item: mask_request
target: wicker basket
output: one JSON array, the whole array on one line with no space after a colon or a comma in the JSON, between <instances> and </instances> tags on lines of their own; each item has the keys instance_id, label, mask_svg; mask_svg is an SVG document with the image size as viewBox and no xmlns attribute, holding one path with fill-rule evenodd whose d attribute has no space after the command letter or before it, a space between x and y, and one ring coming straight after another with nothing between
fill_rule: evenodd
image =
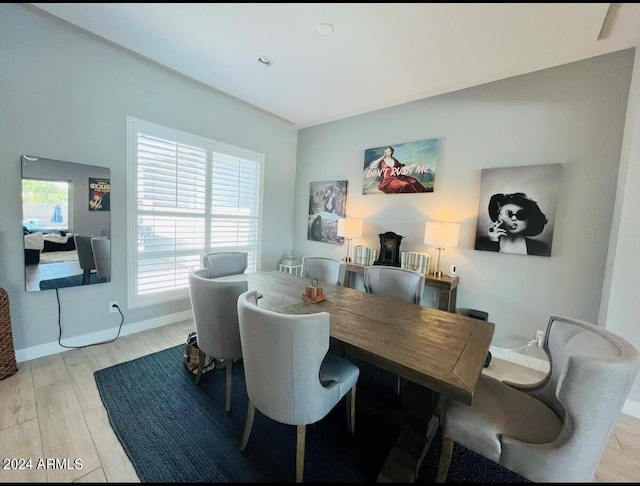
<instances>
[{"instance_id":1,"label":"wicker basket","mask_svg":"<svg viewBox=\"0 0 640 486\"><path fill-rule=\"evenodd\" d=\"M18 372L17 362L16 361L12 335L9 301L8 294L4 289L0 288L0 380L8 377Z\"/></svg>"}]
</instances>

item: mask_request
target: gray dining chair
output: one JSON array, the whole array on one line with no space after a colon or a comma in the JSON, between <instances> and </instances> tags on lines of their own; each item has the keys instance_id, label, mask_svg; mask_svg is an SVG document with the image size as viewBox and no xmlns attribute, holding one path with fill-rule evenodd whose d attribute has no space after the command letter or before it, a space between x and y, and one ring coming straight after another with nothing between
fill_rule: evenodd
<instances>
[{"instance_id":1,"label":"gray dining chair","mask_svg":"<svg viewBox=\"0 0 640 486\"><path fill-rule=\"evenodd\" d=\"M93 254L95 268L97 276L107 282L111 280L111 269L110 246L110 239L107 237L93 237L90 241Z\"/></svg>"},{"instance_id":2,"label":"gray dining chair","mask_svg":"<svg viewBox=\"0 0 640 486\"><path fill-rule=\"evenodd\" d=\"M297 427L296 482L303 481L306 425L315 423L324 418L346 394L349 433L354 434L355 420L355 397L359 368L351 362L329 353L330 317L327 312L302 315L283 314L258 307L256 291L247 291L238 298L238 314L247 392L249 400L246 423L240 446L241 451L245 450L250 436L256 409L272 420Z\"/></svg>"},{"instance_id":3,"label":"gray dining chair","mask_svg":"<svg viewBox=\"0 0 640 486\"><path fill-rule=\"evenodd\" d=\"M225 412L230 410L232 385L232 373L233 361L242 358L243 354L240 339L237 309L238 297L247 290L249 284L245 281L226 282L208 278L206 269L193 271L188 275L190 297L199 351L198 369L195 380L197 386L200 381L206 356L224 361L226 372Z\"/></svg>"},{"instance_id":4,"label":"gray dining chair","mask_svg":"<svg viewBox=\"0 0 640 486\"><path fill-rule=\"evenodd\" d=\"M580 320L551 315L545 333L543 347L549 358L550 370L540 382L530 385L521 385L504 382L482 374L470 406L452 400L445 402L441 414L443 440L437 482L443 482L446 478L455 442L505 467L534 482L592 482L602 453L638 372L640 363L638 352L628 341L605 329Z\"/></svg>"},{"instance_id":5,"label":"gray dining chair","mask_svg":"<svg viewBox=\"0 0 640 486\"><path fill-rule=\"evenodd\" d=\"M75 234L74 239L79 265L83 272L82 281L82 285L90 284L91 273L95 270L95 262L91 243L91 239L95 236L88 234Z\"/></svg>"},{"instance_id":6,"label":"gray dining chair","mask_svg":"<svg viewBox=\"0 0 640 486\"><path fill-rule=\"evenodd\" d=\"M302 259L302 267L301 272L303 277L312 279L315 278L319 281L335 285L343 285L346 272L346 264L344 261L331 258L321 257L316 257L304 256Z\"/></svg>"},{"instance_id":7,"label":"gray dining chair","mask_svg":"<svg viewBox=\"0 0 640 486\"><path fill-rule=\"evenodd\" d=\"M209 279L245 273L248 265L248 254L245 252L211 252L202 254L201 259L202 268L207 269Z\"/></svg>"},{"instance_id":8,"label":"gray dining chair","mask_svg":"<svg viewBox=\"0 0 640 486\"><path fill-rule=\"evenodd\" d=\"M363 281L366 292L414 304L420 304L425 281L425 275L412 270L395 267L378 265L365 267Z\"/></svg>"},{"instance_id":9,"label":"gray dining chair","mask_svg":"<svg viewBox=\"0 0 640 486\"><path fill-rule=\"evenodd\" d=\"M425 278L423 274L412 270L389 266L375 265L377 266L366 266L364 269L363 284L366 292L372 294L378 295L412 304L420 304L422 293L424 288ZM396 396L400 394L401 381L399 376L395 377L395 390Z\"/></svg>"}]
</instances>

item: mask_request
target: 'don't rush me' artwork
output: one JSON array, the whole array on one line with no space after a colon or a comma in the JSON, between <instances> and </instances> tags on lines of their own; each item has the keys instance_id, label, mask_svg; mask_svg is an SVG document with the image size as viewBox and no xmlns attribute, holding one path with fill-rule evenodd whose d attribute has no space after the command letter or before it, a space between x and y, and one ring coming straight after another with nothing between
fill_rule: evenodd
<instances>
[{"instance_id":1,"label":"'don't rush me' artwork","mask_svg":"<svg viewBox=\"0 0 640 486\"><path fill-rule=\"evenodd\" d=\"M310 182L310 188L308 222L308 240L340 245L344 244L344 237L337 237L337 232L338 220L345 217L347 193L347 181L325 181L321 182Z\"/></svg>"},{"instance_id":2,"label":"'don't rush me' artwork","mask_svg":"<svg viewBox=\"0 0 640 486\"><path fill-rule=\"evenodd\" d=\"M436 171L437 139L429 139L427 140L417 141L366 149L364 153L363 195L376 194L427 193L434 191L434 184Z\"/></svg>"}]
</instances>

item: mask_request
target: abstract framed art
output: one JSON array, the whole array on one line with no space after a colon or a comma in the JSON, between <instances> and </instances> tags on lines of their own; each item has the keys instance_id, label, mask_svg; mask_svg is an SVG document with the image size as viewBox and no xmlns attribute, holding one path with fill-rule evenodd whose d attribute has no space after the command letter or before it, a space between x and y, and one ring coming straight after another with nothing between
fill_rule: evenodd
<instances>
[{"instance_id":1,"label":"abstract framed art","mask_svg":"<svg viewBox=\"0 0 640 486\"><path fill-rule=\"evenodd\" d=\"M347 192L347 185L348 181L324 181L322 182L311 182L310 187L308 221L308 240L340 245L344 244L344 237L337 237L337 232L338 220L345 217Z\"/></svg>"}]
</instances>

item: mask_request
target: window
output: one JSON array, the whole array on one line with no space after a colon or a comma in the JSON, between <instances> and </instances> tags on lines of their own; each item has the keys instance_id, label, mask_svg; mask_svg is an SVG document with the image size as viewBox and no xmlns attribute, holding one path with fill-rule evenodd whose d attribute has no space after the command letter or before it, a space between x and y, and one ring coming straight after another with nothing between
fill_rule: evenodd
<instances>
[{"instance_id":1,"label":"window","mask_svg":"<svg viewBox=\"0 0 640 486\"><path fill-rule=\"evenodd\" d=\"M248 253L248 273L259 269L261 218L262 170L264 155L129 117L127 121L128 128L129 224L129 307L135 307L188 297L188 273L201 267L201 253L212 251L244 251Z\"/></svg>"},{"instance_id":2,"label":"window","mask_svg":"<svg viewBox=\"0 0 640 486\"><path fill-rule=\"evenodd\" d=\"M69 217L69 181L58 181L22 179L23 225L28 231L68 231L70 226Z\"/></svg>"}]
</instances>

